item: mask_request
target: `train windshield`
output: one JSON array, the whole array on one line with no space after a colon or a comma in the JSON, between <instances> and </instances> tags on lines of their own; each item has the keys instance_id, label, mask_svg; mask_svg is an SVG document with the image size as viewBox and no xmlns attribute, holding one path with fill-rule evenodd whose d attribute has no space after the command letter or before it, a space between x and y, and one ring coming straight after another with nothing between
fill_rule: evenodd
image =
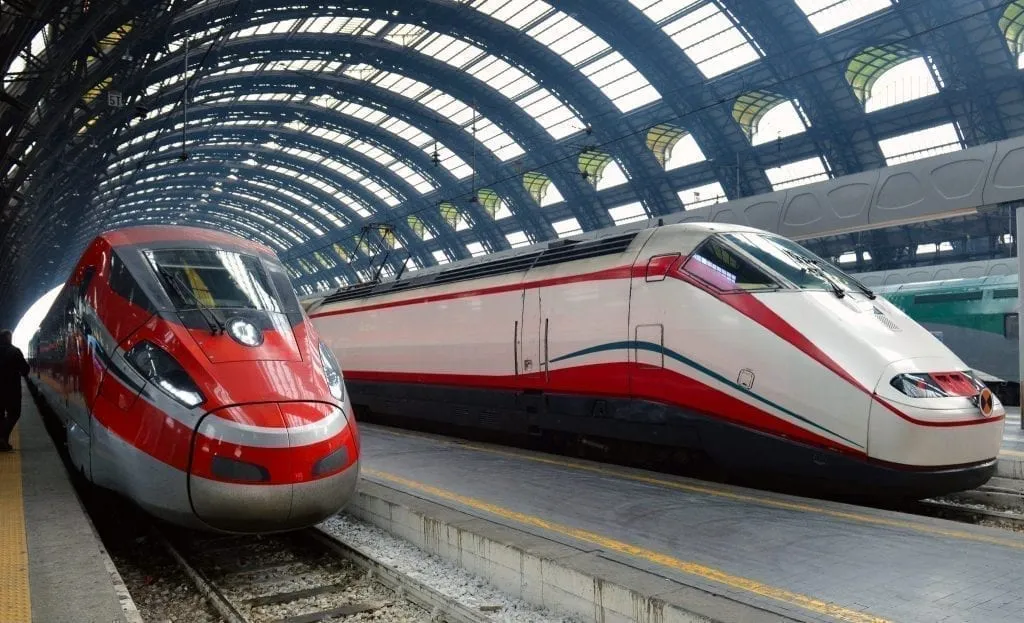
<instances>
[{"instance_id":1,"label":"train windshield","mask_svg":"<svg viewBox=\"0 0 1024 623\"><path fill-rule=\"evenodd\" d=\"M148 250L144 252L160 279L165 290L176 308L180 310L200 308L223 309L248 309L271 312L282 312L282 306L259 259L255 257L234 252L208 249L174 249L170 250Z\"/></svg>"},{"instance_id":2,"label":"train windshield","mask_svg":"<svg viewBox=\"0 0 1024 623\"><path fill-rule=\"evenodd\" d=\"M861 291L873 297L874 295L867 288L845 273L798 244L784 238L757 233L738 232L722 234L723 238L756 259L800 289L827 290Z\"/></svg>"}]
</instances>

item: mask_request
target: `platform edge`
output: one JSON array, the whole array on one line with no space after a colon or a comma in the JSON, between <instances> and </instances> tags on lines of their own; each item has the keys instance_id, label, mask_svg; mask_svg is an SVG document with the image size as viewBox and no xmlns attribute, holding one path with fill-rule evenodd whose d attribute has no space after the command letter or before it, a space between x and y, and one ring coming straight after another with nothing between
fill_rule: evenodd
<instances>
[{"instance_id":1,"label":"platform edge","mask_svg":"<svg viewBox=\"0 0 1024 623\"><path fill-rule=\"evenodd\" d=\"M736 623L795 620L718 594L714 594L604 557L601 552L573 547L478 517L364 478L355 498L345 512L410 542L421 549L482 577L507 594L537 606L592 621L636 621L640 623Z\"/></svg>"}]
</instances>

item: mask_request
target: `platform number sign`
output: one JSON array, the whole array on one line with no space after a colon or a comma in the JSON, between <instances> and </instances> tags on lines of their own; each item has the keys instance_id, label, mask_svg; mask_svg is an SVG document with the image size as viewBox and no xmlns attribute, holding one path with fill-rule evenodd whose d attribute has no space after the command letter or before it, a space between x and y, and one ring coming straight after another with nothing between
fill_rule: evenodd
<instances>
[{"instance_id":1,"label":"platform number sign","mask_svg":"<svg viewBox=\"0 0 1024 623\"><path fill-rule=\"evenodd\" d=\"M107 102L109 107L114 108L121 108L123 105L123 96L121 92L112 90L107 92Z\"/></svg>"}]
</instances>

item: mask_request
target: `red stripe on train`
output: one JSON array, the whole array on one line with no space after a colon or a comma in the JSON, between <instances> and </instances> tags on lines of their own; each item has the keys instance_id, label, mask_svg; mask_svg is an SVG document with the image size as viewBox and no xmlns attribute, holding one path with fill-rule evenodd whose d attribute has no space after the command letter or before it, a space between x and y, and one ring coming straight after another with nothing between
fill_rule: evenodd
<instances>
[{"instance_id":1,"label":"red stripe on train","mask_svg":"<svg viewBox=\"0 0 1024 623\"><path fill-rule=\"evenodd\" d=\"M841 444L796 425L692 378L667 369L644 369L642 375L635 375L636 364L623 362L585 365L551 371L547 391L554 393L577 394L590 396L629 399L631 393L623 390L632 374L632 397L656 402L710 415L725 421L779 437L795 440L825 449L857 457L866 457L864 452ZM405 373L348 370L345 374L347 380L393 383L513 390L522 388L525 376L542 378L544 373L518 376L501 376Z\"/></svg>"}]
</instances>

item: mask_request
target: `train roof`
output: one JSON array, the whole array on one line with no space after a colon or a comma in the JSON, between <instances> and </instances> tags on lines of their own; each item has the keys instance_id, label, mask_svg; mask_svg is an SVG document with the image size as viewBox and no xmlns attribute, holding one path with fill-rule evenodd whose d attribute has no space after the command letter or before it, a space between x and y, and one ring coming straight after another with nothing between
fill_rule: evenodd
<instances>
[{"instance_id":1,"label":"train roof","mask_svg":"<svg viewBox=\"0 0 1024 623\"><path fill-rule=\"evenodd\" d=\"M105 240L114 248L126 246L143 245L156 242L165 243L182 242L211 244L276 257L275 252L265 245L230 234L210 229L186 226L133 226L103 232L96 238Z\"/></svg>"},{"instance_id":2,"label":"train roof","mask_svg":"<svg viewBox=\"0 0 1024 623\"><path fill-rule=\"evenodd\" d=\"M920 293L926 291L984 290L998 288L1016 288L1018 283L1018 275L997 275L993 276L966 278L959 278L904 284L894 284L875 287L874 291L880 294Z\"/></svg>"},{"instance_id":3,"label":"train roof","mask_svg":"<svg viewBox=\"0 0 1024 623\"><path fill-rule=\"evenodd\" d=\"M397 278L384 281L374 281L350 285L329 293L322 293L303 298L303 302L311 306L321 301L325 304L384 295L404 290L524 271L539 267L624 252L641 232L655 228L675 231L682 234L702 233L706 235L729 232L751 232L770 233L747 226L724 223L695 222L663 225L645 221L628 226L604 229L528 246L415 271L412 275L401 275Z\"/></svg>"}]
</instances>

